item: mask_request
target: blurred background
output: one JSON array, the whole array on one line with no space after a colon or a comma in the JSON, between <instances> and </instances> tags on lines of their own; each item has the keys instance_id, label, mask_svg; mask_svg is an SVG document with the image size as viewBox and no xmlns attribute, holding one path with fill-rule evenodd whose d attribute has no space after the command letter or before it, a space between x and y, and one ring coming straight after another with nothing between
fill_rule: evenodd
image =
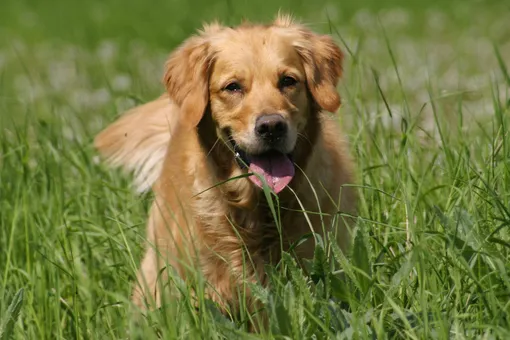
<instances>
[{"instance_id":1,"label":"blurred background","mask_svg":"<svg viewBox=\"0 0 510 340\"><path fill-rule=\"evenodd\" d=\"M378 114L378 106L372 99L376 77L397 112L403 110L397 107L404 97L418 111L429 98L429 89L434 88L448 100L463 95L463 103L472 104L469 109L473 115L483 115L487 103L482 99L489 90L489 82L502 76L495 51L496 46L503 60L510 60L510 2L505 0L433 0L423 1L385 0L336 1L312 0L217 1L179 0L156 1L110 0L71 1L67 0L3 0L0 13L0 123L5 124L36 108L38 117L79 115L88 123L75 129L90 128L93 134L108 119L140 100L149 100L163 90L160 81L163 63L168 53L206 21L217 19L225 24L234 25L244 18L254 21L270 21L280 9L291 13L317 31L332 34L346 52L346 74L341 91L351 91L345 107L346 111L357 100L363 101L363 109ZM21 115L11 115L14 110Z\"/></svg>"}]
</instances>

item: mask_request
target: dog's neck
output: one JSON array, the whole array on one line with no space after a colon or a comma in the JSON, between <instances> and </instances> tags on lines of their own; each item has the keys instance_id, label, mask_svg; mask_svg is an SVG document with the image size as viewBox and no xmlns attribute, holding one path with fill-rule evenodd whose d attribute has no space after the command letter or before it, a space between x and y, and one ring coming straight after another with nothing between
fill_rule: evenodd
<instances>
[{"instance_id":1,"label":"dog's neck","mask_svg":"<svg viewBox=\"0 0 510 340\"><path fill-rule=\"evenodd\" d=\"M236 228L235 234L241 237L244 246L259 254L265 263L279 261L281 233L292 232L293 225L284 225L288 214L299 214L300 208L297 203L295 193L299 192L300 185L307 185L306 170L310 156L317 141L320 126L319 111L310 111L309 119L297 142L294 157L296 168L295 176L289 185L292 190L284 189L278 196L277 200L273 197L274 209L271 209L269 203L261 189L257 187L246 177L239 178L229 181L227 180L245 173L238 166L233 152L224 142L218 139L216 132L216 126L209 111L205 114L197 127L197 135L208 164L210 171L214 171L214 183L223 183L212 189L220 195L210 195L206 192L197 199L202 202L196 207L200 209L200 214L208 217L201 220L204 225L203 234L214 234L214 237L204 237L213 241L217 238L215 225L220 224L230 224ZM214 244L208 245L216 251L228 253L239 246L237 238L232 238L231 248L216 249ZM275 210L277 216L272 216ZM276 200L280 209L276 205Z\"/></svg>"}]
</instances>

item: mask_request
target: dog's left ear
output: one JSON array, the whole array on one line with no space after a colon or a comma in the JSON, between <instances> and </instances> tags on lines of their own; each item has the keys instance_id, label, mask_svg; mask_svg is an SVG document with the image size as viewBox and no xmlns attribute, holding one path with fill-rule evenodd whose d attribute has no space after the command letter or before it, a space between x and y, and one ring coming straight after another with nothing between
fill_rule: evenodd
<instances>
[{"instance_id":1,"label":"dog's left ear","mask_svg":"<svg viewBox=\"0 0 510 340\"><path fill-rule=\"evenodd\" d=\"M171 54L165 65L165 72L163 80L170 98L174 100L180 108L181 117L179 122L187 124L191 127L197 126L201 119L208 104L209 96L208 84L209 70L212 58L206 33L202 31L202 34L189 38Z\"/></svg>"},{"instance_id":2,"label":"dog's left ear","mask_svg":"<svg viewBox=\"0 0 510 340\"><path fill-rule=\"evenodd\" d=\"M308 87L317 105L322 109L333 113L337 111L341 102L337 87L338 81L342 75L342 71L343 53L330 36L324 35L319 35L305 29L301 32L303 37L294 44L303 61L306 77Z\"/></svg>"}]
</instances>

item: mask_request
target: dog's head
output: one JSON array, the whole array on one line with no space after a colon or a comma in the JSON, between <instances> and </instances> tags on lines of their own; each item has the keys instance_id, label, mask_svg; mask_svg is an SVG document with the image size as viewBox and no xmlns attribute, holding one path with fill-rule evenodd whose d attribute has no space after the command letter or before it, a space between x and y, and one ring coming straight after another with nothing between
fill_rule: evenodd
<instances>
[{"instance_id":1,"label":"dog's head","mask_svg":"<svg viewBox=\"0 0 510 340\"><path fill-rule=\"evenodd\" d=\"M218 138L226 143L236 157L240 167L246 167L264 177L269 186L278 194L291 180L295 172L293 158L299 138L306 138L306 128L312 116L321 110L335 112L341 103L336 87L342 72L342 53L329 36L315 34L303 26L293 23L290 17L279 16L273 24L267 26L244 24L236 28L229 28L214 24L204 27L200 34L187 40L172 54L167 62L164 80L169 95L181 108L181 122L190 126L197 126L206 112L211 116ZM258 176L251 176L252 181L259 186L263 185Z\"/></svg>"}]
</instances>

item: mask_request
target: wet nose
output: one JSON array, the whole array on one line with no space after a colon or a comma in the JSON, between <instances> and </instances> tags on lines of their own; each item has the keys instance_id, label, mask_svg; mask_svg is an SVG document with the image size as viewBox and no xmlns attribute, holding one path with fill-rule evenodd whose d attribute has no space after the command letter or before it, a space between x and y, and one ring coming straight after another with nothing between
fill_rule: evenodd
<instances>
[{"instance_id":1,"label":"wet nose","mask_svg":"<svg viewBox=\"0 0 510 340\"><path fill-rule=\"evenodd\" d=\"M255 128L256 134L261 138L270 143L274 143L285 137L287 133L288 127L287 123L281 114L266 114L265 115L259 116L256 121Z\"/></svg>"}]
</instances>

